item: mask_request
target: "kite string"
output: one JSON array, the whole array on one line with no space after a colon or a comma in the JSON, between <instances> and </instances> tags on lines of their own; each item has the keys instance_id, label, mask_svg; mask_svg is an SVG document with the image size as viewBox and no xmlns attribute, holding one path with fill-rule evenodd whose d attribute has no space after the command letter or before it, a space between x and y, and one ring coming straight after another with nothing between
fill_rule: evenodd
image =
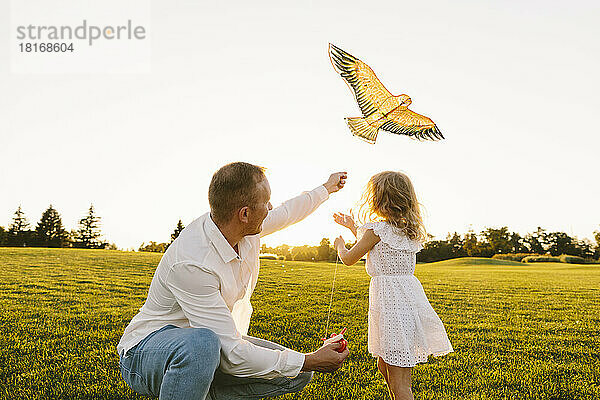
<instances>
[{"instance_id":1,"label":"kite string","mask_svg":"<svg viewBox=\"0 0 600 400\"><path fill-rule=\"evenodd\" d=\"M326 330L325 339L327 339L328 335L328 328L330 320L331 309L334 292L336 278L337 274L338 265L338 261L339 257L336 253L336 261L333 280L331 290L330 299L328 309L327 319L326 326Z\"/></svg>"}]
</instances>

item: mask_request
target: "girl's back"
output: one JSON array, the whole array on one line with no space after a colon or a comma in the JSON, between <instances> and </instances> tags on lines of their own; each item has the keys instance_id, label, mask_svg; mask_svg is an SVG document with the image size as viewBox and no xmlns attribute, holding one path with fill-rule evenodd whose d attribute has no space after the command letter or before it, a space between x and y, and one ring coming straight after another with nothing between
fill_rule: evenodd
<instances>
[{"instance_id":1,"label":"girl's back","mask_svg":"<svg viewBox=\"0 0 600 400\"><path fill-rule=\"evenodd\" d=\"M366 268L367 272L371 277L380 276L409 275L414 274L416 261L416 253L424 247L417 241L410 239L396 228L384 221L367 223L359 229L358 236L360 239L366 230L371 229L381 239L369 252L367 256Z\"/></svg>"}]
</instances>

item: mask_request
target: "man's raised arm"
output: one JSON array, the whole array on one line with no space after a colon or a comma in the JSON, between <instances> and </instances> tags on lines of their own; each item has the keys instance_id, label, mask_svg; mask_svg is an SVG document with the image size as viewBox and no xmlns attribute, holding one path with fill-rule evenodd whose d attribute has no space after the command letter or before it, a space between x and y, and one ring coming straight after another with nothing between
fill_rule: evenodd
<instances>
[{"instance_id":1,"label":"man's raised arm","mask_svg":"<svg viewBox=\"0 0 600 400\"><path fill-rule=\"evenodd\" d=\"M262 237L275 232L302 220L313 212L328 198L330 194L338 191L344 187L347 176L347 172L332 173L327 182L311 191L304 192L298 196L288 200L279 206L270 211L264 221L260 236Z\"/></svg>"}]
</instances>

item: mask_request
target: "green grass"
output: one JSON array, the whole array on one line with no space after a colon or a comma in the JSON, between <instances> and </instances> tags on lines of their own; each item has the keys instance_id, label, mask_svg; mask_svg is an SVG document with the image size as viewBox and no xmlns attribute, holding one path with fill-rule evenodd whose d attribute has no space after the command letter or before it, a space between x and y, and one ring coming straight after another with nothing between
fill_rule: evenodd
<instances>
[{"instance_id":1,"label":"green grass","mask_svg":"<svg viewBox=\"0 0 600 400\"><path fill-rule=\"evenodd\" d=\"M415 367L413 387L416 399L600 399L600 266L549 263L529 264L487 259L458 259L417 266L417 273L433 306L444 322L456 352ZM138 253L98 250L0 248L0 399L140 399L121 381L115 347L125 326L143 302L160 254ZM259 283L252 300L255 308L250 334L279 342L300 351L314 351L323 336L334 265L322 263L263 261ZM386 399L386 389L372 358L367 352L367 312L369 279L362 266L346 267L340 265L332 313L332 330L347 326L352 354L344 367L333 375L319 374L302 393L284 399Z\"/></svg>"}]
</instances>

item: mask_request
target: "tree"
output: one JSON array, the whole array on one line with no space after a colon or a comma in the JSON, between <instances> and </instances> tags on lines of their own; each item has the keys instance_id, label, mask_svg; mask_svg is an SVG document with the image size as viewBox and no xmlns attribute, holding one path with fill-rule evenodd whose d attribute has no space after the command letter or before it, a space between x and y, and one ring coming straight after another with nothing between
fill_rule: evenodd
<instances>
[{"instance_id":1,"label":"tree","mask_svg":"<svg viewBox=\"0 0 600 400\"><path fill-rule=\"evenodd\" d=\"M292 255L290 250L290 246L286 244L281 244L283 245L278 246L273 250L276 250L272 253L285 257L285 260L292 260Z\"/></svg>"},{"instance_id":2,"label":"tree","mask_svg":"<svg viewBox=\"0 0 600 400\"><path fill-rule=\"evenodd\" d=\"M574 255L582 257L587 259L595 257L594 244L588 239L583 239L581 240L575 240L574 249L575 254Z\"/></svg>"},{"instance_id":3,"label":"tree","mask_svg":"<svg viewBox=\"0 0 600 400\"><path fill-rule=\"evenodd\" d=\"M538 227L536 231L532 233L527 234L524 239L524 243L530 252L538 254L546 254L546 245L547 241L545 229Z\"/></svg>"},{"instance_id":4,"label":"tree","mask_svg":"<svg viewBox=\"0 0 600 400\"><path fill-rule=\"evenodd\" d=\"M315 261L317 254L317 250L316 252L317 247L313 247L306 245L302 246L296 246L292 248L291 253L294 261Z\"/></svg>"},{"instance_id":5,"label":"tree","mask_svg":"<svg viewBox=\"0 0 600 400\"><path fill-rule=\"evenodd\" d=\"M60 215L57 210L51 205L44 211L40 220L37 225L36 230L37 241L38 245L45 247L62 247L67 237L67 234L63 226Z\"/></svg>"},{"instance_id":6,"label":"tree","mask_svg":"<svg viewBox=\"0 0 600 400\"><path fill-rule=\"evenodd\" d=\"M455 258L453 246L447 241L443 240L430 240L424 244L424 248L417 254L417 260L420 262L431 262Z\"/></svg>"},{"instance_id":7,"label":"tree","mask_svg":"<svg viewBox=\"0 0 600 400\"><path fill-rule=\"evenodd\" d=\"M7 233L5 229L3 229L5 228L0 226L0 246L5 246L6 244L7 237Z\"/></svg>"},{"instance_id":8,"label":"tree","mask_svg":"<svg viewBox=\"0 0 600 400\"><path fill-rule=\"evenodd\" d=\"M335 251L331 246L330 240L327 238L323 238L320 243L319 247L317 249L317 256L316 260L319 261L328 261L332 259L335 255L332 258L332 253L335 253Z\"/></svg>"},{"instance_id":9,"label":"tree","mask_svg":"<svg viewBox=\"0 0 600 400\"><path fill-rule=\"evenodd\" d=\"M508 227L502 227L500 228L487 228L483 233L483 234L490 246L492 254L509 253L511 250L510 233L509 235Z\"/></svg>"},{"instance_id":10,"label":"tree","mask_svg":"<svg viewBox=\"0 0 600 400\"><path fill-rule=\"evenodd\" d=\"M553 256L558 256L562 254L577 255L576 247L573 239L567 234L563 232L552 232L547 234L547 239L548 247L547 251Z\"/></svg>"},{"instance_id":11,"label":"tree","mask_svg":"<svg viewBox=\"0 0 600 400\"><path fill-rule=\"evenodd\" d=\"M447 239L448 242L450 246L453 258L466 256L466 252L464 250L464 242L460 235L456 232L455 231L452 235L448 234Z\"/></svg>"},{"instance_id":12,"label":"tree","mask_svg":"<svg viewBox=\"0 0 600 400\"><path fill-rule=\"evenodd\" d=\"M463 242L463 250L465 251L466 255L470 257L474 257L479 255L479 250L478 245L479 245L477 236L472 229L468 229L470 230L465 235Z\"/></svg>"},{"instance_id":13,"label":"tree","mask_svg":"<svg viewBox=\"0 0 600 400\"><path fill-rule=\"evenodd\" d=\"M527 248L524 244L524 240L518 233L514 232L509 235L510 236L509 241L511 249L510 250L511 253L524 253L529 252Z\"/></svg>"},{"instance_id":14,"label":"tree","mask_svg":"<svg viewBox=\"0 0 600 400\"><path fill-rule=\"evenodd\" d=\"M264 253L275 254L284 257L285 260L292 260L293 258L291 252L291 248L289 245L283 244L273 248L266 246L266 244L262 244L261 247L260 253Z\"/></svg>"},{"instance_id":15,"label":"tree","mask_svg":"<svg viewBox=\"0 0 600 400\"><path fill-rule=\"evenodd\" d=\"M18 209L15 211L12 224L9 227L7 237L7 241L8 245L17 246L26 246L31 243L31 231L28 230L29 224L21 209L21 206L19 205Z\"/></svg>"},{"instance_id":16,"label":"tree","mask_svg":"<svg viewBox=\"0 0 600 400\"><path fill-rule=\"evenodd\" d=\"M99 228L100 217L96 216L93 203L88 210L88 214L79 221L79 227L76 233L76 247L89 248L99 248L103 247L103 243L97 239L101 236Z\"/></svg>"},{"instance_id":17,"label":"tree","mask_svg":"<svg viewBox=\"0 0 600 400\"><path fill-rule=\"evenodd\" d=\"M143 252L165 252L168 245L167 243L158 243L153 241L149 241L151 242L147 245L146 246L144 242L139 248L138 251Z\"/></svg>"},{"instance_id":18,"label":"tree","mask_svg":"<svg viewBox=\"0 0 600 400\"><path fill-rule=\"evenodd\" d=\"M185 227L182 222L180 218L179 220L174 231L171 235L171 243L178 237L181 232Z\"/></svg>"},{"instance_id":19,"label":"tree","mask_svg":"<svg viewBox=\"0 0 600 400\"><path fill-rule=\"evenodd\" d=\"M594 234L594 238L596 242L595 256L596 258L600 258L600 231L595 231Z\"/></svg>"}]
</instances>

